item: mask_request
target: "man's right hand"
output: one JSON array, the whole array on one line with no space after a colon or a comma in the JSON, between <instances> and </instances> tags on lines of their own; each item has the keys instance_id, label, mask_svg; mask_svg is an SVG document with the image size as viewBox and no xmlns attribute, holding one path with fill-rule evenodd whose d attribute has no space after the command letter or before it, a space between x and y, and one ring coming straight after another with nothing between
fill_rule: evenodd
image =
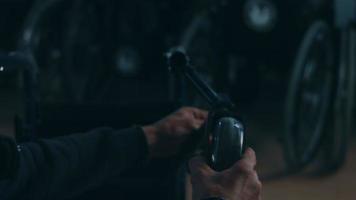
<instances>
[{"instance_id":1,"label":"man's right hand","mask_svg":"<svg viewBox=\"0 0 356 200\"><path fill-rule=\"evenodd\" d=\"M217 172L211 169L206 163L202 157L193 158L189 163L191 174L191 179L193 188L193 200L200 200L208 198L217 197L228 200L261 200L261 193L262 185L255 170L256 160L255 152L249 147L244 154L242 159L229 169L221 172Z\"/></svg>"}]
</instances>

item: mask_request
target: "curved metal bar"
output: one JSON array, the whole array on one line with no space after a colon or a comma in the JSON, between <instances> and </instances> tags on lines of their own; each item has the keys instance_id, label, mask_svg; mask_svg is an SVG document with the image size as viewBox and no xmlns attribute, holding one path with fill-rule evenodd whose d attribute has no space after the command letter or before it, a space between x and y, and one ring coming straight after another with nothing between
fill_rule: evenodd
<instances>
[{"instance_id":1,"label":"curved metal bar","mask_svg":"<svg viewBox=\"0 0 356 200\"><path fill-rule=\"evenodd\" d=\"M199 93L209 104L212 108L221 108L234 109L235 105L230 101L222 98L201 78L194 68L190 65L188 56L183 52L181 51L176 51L169 54L168 57L169 66L171 71L177 74L181 74L186 78L193 84L195 88Z\"/></svg>"}]
</instances>

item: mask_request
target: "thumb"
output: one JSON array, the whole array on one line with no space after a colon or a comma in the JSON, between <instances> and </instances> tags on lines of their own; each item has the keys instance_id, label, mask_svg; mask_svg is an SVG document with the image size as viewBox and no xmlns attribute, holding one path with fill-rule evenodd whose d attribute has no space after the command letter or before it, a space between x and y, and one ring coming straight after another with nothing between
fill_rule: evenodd
<instances>
[{"instance_id":1,"label":"thumb","mask_svg":"<svg viewBox=\"0 0 356 200\"><path fill-rule=\"evenodd\" d=\"M254 171L255 165L256 167L256 156L254 151L251 148L247 148L245 152L241 160L240 160L233 165L228 171L229 171L234 174L237 173L237 174L244 173L248 173Z\"/></svg>"}]
</instances>

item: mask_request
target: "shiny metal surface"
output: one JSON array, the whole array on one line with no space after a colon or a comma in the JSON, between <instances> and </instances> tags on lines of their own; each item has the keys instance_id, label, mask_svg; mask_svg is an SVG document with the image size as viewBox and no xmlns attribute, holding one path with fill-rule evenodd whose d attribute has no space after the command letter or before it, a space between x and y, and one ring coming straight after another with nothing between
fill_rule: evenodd
<instances>
[{"instance_id":1,"label":"shiny metal surface","mask_svg":"<svg viewBox=\"0 0 356 200\"><path fill-rule=\"evenodd\" d=\"M212 167L216 170L223 170L230 167L237 161L240 159L243 153L244 141L244 128L241 122L231 117L225 117L218 120L212 133L212 137L211 160Z\"/></svg>"}]
</instances>

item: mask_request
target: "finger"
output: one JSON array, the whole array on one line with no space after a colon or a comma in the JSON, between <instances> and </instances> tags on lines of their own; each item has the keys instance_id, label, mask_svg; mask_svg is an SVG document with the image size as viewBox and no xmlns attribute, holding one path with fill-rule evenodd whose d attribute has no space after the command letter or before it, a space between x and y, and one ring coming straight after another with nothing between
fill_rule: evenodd
<instances>
[{"instance_id":1,"label":"finger","mask_svg":"<svg viewBox=\"0 0 356 200\"><path fill-rule=\"evenodd\" d=\"M247 148L242 158L242 161L247 163L250 167L254 168L256 166L257 162L255 151L251 148Z\"/></svg>"},{"instance_id":2,"label":"finger","mask_svg":"<svg viewBox=\"0 0 356 200\"><path fill-rule=\"evenodd\" d=\"M191 112L192 111L195 118L198 119L205 121L208 117L208 111L203 110L196 108L191 108Z\"/></svg>"},{"instance_id":3,"label":"finger","mask_svg":"<svg viewBox=\"0 0 356 200\"><path fill-rule=\"evenodd\" d=\"M185 130L181 132L185 135L189 135L193 133L193 131L199 130L199 129L201 126L200 122L194 119L183 119L178 123L180 123L180 127L184 129Z\"/></svg>"},{"instance_id":4,"label":"finger","mask_svg":"<svg viewBox=\"0 0 356 200\"><path fill-rule=\"evenodd\" d=\"M240 160L236 163L234 165L229 171L233 173L240 173L249 174L254 172L254 169L256 165L256 158L255 153L251 148L247 148L241 160Z\"/></svg>"},{"instance_id":5,"label":"finger","mask_svg":"<svg viewBox=\"0 0 356 200\"><path fill-rule=\"evenodd\" d=\"M205 121L199 119L195 119L190 122L193 124L191 124L194 129L197 130L201 128L205 122Z\"/></svg>"},{"instance_id":6,"label":"finger","mask_svg":"<svg viewBox=\"0 0 356 200\"><path fill-rule=\"evenodd\" d=\"M192 158L189 162L189 168L192 176L207 176L213 174L214 172L206 163L203 157L200 156Z\"/></svg>"}]
</instances>

